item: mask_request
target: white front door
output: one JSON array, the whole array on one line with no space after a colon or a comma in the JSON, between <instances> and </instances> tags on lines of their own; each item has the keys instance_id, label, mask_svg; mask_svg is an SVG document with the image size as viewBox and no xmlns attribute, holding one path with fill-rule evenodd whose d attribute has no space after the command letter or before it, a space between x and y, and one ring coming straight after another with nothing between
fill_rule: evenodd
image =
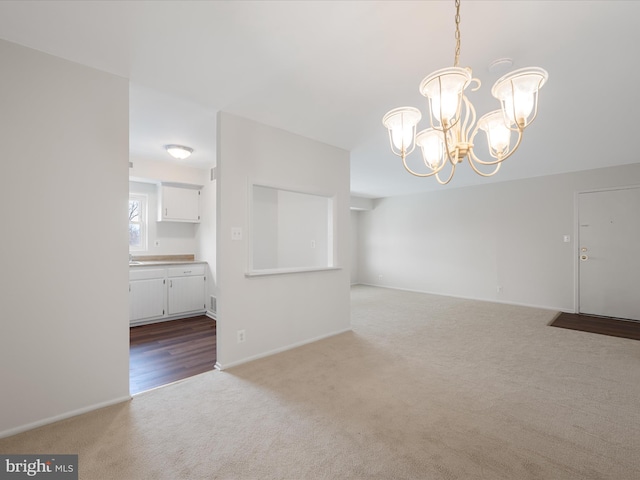
<instances>
[{"instance_id":1,"label":"white front door","mask_svg":"<svg viewBox=\"0 0 640 480\"><path fill-rule=\"evenodd\" d=\"M625 188L623 189L584 193L578 194L579 200L579 313L589 314L629 319L640 320L640 188Z\"/></svg>"}]
</instances>

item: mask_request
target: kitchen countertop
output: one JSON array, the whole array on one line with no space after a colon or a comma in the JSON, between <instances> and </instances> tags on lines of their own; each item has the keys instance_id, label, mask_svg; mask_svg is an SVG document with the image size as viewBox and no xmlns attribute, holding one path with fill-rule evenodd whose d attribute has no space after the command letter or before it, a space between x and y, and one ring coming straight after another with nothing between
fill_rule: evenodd
<instances>
[{"instance_id":1,"label":"kitchen countertop","mask_svg":"<svg viewBox=\"0 0 640 480\"><path fill-rule=\"evenodd\" d=\"M208 263L204 261L188 260L158 260L154 261L138 261L130 262L129 265L131 267L157 266L169 265L188 264L204 264Z\"/></svg>"},{"instance_id":2,"label":"kitchen countertop","mask_svg":"<svg viewBox=\"0 0 640 480\"><path fill-rule=\"evenodd\" d=\"M162 266L184 264L205 264L208 262L195 260L195 256L192 254L181 254L177 255L154 255L136 256L130 257L129 267Z\"/></svg>"}]
</instances>

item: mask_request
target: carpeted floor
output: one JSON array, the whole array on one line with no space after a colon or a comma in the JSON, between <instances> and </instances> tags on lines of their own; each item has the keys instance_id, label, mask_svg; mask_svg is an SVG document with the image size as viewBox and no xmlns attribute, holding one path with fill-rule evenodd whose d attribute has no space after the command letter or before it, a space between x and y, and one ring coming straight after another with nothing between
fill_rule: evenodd
<instances>
[{"instance_id":1,"label":"carpeted floor","mask_svg":"<svg viewBox=\"0 0 640 480\"><path fill-rule=\"evenodd\" d=\"M210 372L137 396L133 400L0 441L1 453L78 453L80 478L85 479L444 479L546 479L597 479L630 480L640 478L640 351L636 341L547 327L557 312L368 287L355 287L352 291L353 331L223 372Z\"/></svg>"}]
</instances>

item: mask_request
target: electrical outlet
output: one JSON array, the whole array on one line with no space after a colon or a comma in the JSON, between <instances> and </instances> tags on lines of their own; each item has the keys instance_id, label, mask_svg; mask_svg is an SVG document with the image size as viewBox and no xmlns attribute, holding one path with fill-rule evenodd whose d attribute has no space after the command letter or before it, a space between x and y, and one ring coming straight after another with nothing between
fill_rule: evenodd
<instances>
[{"instance_id":1,"label":"electrical outlet","mask_svg":"<svg viewBox=\"0 0 640 480\"><path fill-rule=\"evenodd\" d=\"M242 343L245 342L245 331L244 329L242 330L238 330L237 333L237 341L238 343Z\"/></svg>"},{"instance_id":2,"label":"electrical outlet","mask_svg":"<svg viewBox=\"0 0 640 480\"><path fill-rule=\"evenodd\" d=\"M500 284L498 287L497 285L497 292L498 294L502 294L503 292L503 288Z\"/></svg>"}]
</instances>

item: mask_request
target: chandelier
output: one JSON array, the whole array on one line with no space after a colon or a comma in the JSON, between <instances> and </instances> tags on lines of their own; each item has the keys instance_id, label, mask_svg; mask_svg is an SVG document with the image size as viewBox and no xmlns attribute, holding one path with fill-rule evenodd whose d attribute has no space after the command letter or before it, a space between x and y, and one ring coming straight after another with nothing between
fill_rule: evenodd
<instances>
[{"instance_id":1,"label":"chandelier","mask_svg":"<svg viewBox=\"0 0 640 480\"><path fill-rule=\"evenodd\" d=\"M454 66L435 71L421 82L419 92L429 100L430 127L417 133L415 129L423 116L418 109L411 107L402 107L391 110L383 118L383 125L387 128L392 152L401 157L406 170L413 175L420 177L434 176L441 185L449 183L453 177L457 165L467 158L473 170L485 178L497 173L503 161L512 155L520 145L524 129L533 122L537 114L538 92L549 76L544 69L536 67L518 69L498 79L491 90L492 95L500 102L502 108L483 115L476 124L476 110L463 92L474 83L471 91L479 90L481 82L476 78L472 78L472 69L459 67L460 44L460 0L455 0L456 12L455 21L456 29L455 33L456 43ZM474 139L480 129L486 134L491 160L485 161L478 158L474 151ZM420 149L423 161L428 170L424 173L415 171L407 165L406 156L413 152L417 144ZM448 176L444 180L439 176L447 164L451 165ZM518 135L512 148L512 137Z\"/></svg>"}]
</instances>

